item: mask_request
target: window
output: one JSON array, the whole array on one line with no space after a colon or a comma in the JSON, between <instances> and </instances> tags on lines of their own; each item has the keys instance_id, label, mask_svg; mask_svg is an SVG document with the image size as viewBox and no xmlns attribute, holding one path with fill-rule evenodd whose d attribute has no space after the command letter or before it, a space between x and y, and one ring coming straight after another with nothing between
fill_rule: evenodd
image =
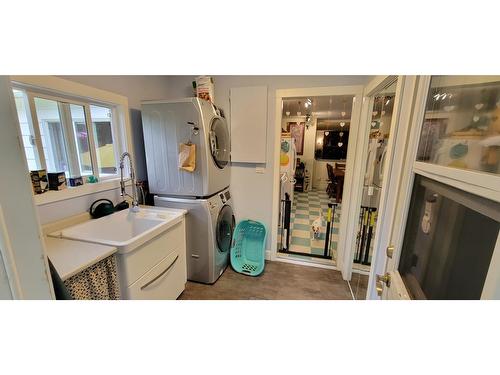
<instances>
[{"instance_id":1,"label":"window","mask_svg":"<svg viewBox=\"0 0 500 375\"><path fill-rule=\"evenodd\" d=\"M117 158L113 141L112 118L112 113L109 108L91 105L90 110L92 121L92 128L97 149L97 163L100 175L112 175L116 174Z\"/></svg>"},{"instance_id":2,"label":"window","mask_svg":"<svg viewBox=\"0 0 500 375\"><path fill-rule=\"evenodd\" d=\"M37 170L42 168L41 165L35 140L36 138L29 109L28 99L24 92L19 90L14 89L13 92L19 120L23 143L28 164L29 170Z\"/></svg>"},{"instance_id":3,"label":"window","mask_svg":"<svg viewBox=\"0 0 500 375\"><path fill-rule=\"evenodd\" d=\"M432 76L417 155L417 161L448 167L483 172L498 175L500 171L500 77L462 76Z\"/></svg>"},{"instance_id":4,"label":"window","mask_svg":"<svg viewBox=\"0 0 500 375\"><path fill-rule=\"evenodd\" d=\"M113 116L113 108L108 106L92 104L75 100L68 100L35 93L16 88L13 91L23 139L29 170L45 169L49 172L64 172L68 178L94 175L103 178L117 177L117 172L118 149L116 141Z\"/></svg>"}]
</instances>

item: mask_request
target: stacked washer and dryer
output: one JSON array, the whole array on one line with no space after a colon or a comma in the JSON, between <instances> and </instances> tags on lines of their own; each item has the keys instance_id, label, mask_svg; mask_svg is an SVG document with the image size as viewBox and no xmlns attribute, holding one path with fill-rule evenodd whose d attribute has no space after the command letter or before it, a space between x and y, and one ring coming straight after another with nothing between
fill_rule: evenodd
<instances>
[{"instance_id":1,"label":"stacked washer and dryer","mask_svg":"<svg viewBox=\"0 0 500 375\"><path fill-rule=\"evenodd\" d=\"M210 102L196 98L188 98L174 101L146 101L142 103L143 128L149 189L154 196L155 206L186 209L187 263L188 280L210 284L214 283L227 267L235 221L229 189L230 177L230 141L227 123L222 112ZM194 172L190 172L179 168L179 144L194 144L196 152Z\"/></svg>"}]
</instances>

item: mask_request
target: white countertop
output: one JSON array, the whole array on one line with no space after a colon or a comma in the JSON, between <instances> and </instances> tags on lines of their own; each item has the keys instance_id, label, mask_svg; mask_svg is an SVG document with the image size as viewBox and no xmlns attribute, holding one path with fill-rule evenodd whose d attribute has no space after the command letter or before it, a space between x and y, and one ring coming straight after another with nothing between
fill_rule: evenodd
<instances>
[{"instance_id":1,"label":"white countertop","mask_svg":"<svg viewBox=\"0 0 500 375\"><path fill-rule=\"evenodd\" d=\"M95 264L101 260L115 253L118 250L114 247L97 244L78 241L57 238L45 237L45 242L47 254L62 280L64 281L72 276L89 267Z\"/></svg>"}]
</instances>

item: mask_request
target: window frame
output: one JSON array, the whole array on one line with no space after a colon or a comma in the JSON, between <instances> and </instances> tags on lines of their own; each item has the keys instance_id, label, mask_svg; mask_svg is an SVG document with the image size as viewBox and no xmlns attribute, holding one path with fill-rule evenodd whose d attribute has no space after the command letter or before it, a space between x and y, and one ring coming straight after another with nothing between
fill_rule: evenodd
<instances>
[{"instance_id":1,"label":"window frame","mask_svg":"<svg viewBox=\"0 0 500 375\"><path fill-rule=\"evenodd\" d=\"M89 139L89 150L92 164L93 174L99 177L99 182L91 184L86 183L82 186L72 187L59 191L51 191L38 195L34 195L34 200L37 205L41 205L85 195L100 191L112 190L119 186L120 175L117 164L117 174L100 176L97 162L92 120L90 113L90 104L111 109L111 128L116 161L119 162L119 155L127 151L134 157L132 141L130 136L131 130L128 106L128 99L124 96L53 76L10 76L12 89L24 91L25 99L28 103L28 122L33 126L37 156L40 160L41 169L47 169L46 160L41 139L39 124L34 101L34 97L57 101L60 108L61 103L66 103L69 122L61 116L61 120L65 134L65 143L68 148L66 125L71 127L71 137L74 138L73 122L71 117L70 104L79 105L84 108L85 122ZM68 158L72 158L78 167L78 174L80 174L80 164L76 139L73 139L75 153L68 150ZM124 176L128 178L129 174L128 166L124 167Z\"/></svg>"},{"instance_id":2,"label":"window frame","mask_svg":"<svg viewBox=\"0 0 500 375\"><path fill-rule=\"evenodd\" d=\"M47 169L46 156L44 152L40 134L40 124L36 110L35 98L55 101L58 105L60 121L63 128L65 145L66 147L70 174L76 170L81 174L78 150L75 137L73 120L71 114L71 105L81 106L84 109L85 123L87 131L92 169L92 174L102 180L114 179L119 176L118 166L115 174L100 175L96 153L96 145L93 128L93 122L90 109L91 105L109 109L111 112L111 128L114 148L115 160L119 161L119 148L120 141L116 127L116 122L113 116L115 112L114 107L106 103L96 102L92 100L86 101L54 95L48 94L34 90L28 89L13 85L13 89L24 91L30 104L30 117L32 118L33 126L38 128L36 138L38 153L44 169ZM35 112L31 112L32 105Z\"/></svg>"}]
</instances>

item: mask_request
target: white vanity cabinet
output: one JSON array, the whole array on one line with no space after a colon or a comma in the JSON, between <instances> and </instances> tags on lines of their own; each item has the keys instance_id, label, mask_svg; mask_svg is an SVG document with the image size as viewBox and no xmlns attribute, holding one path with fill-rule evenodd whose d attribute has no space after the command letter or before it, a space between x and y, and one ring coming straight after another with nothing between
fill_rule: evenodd
<instances>
[{"instance_id":1,"label":"white vanity cabinet","mask_svg":"<svg viewBox=\"0 0 500 375\"><path fill-rule=\"evenodd\" d=\"M176 299L183 291L187 282L186 251L185 222L184 216L179 222L146 243L130 252L117 254L118 272L122 299Z\"/></svg>"},{"instance_id":2,"label":"white vanity cabinet","mask_svg":"<svg viewBox=\"0 0 500 375\"><path fill-rule=\"evenodd\" d=\"M98 219L87 220L79 224L56 230L48 235L53 237L110 246L116 249L116 255L121 299L176 299L184 290L187 279L185 219L186 210L145 206L141 206L139 211L123 210Z\"/></svg>"}]
</instances>

